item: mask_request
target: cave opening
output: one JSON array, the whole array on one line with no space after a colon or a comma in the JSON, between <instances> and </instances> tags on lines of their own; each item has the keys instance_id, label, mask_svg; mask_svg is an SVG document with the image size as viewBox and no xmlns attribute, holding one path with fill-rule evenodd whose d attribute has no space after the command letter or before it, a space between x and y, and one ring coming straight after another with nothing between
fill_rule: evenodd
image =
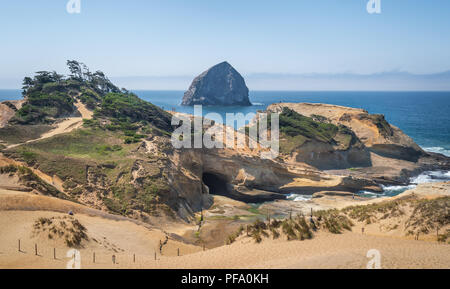
<instances>
[{"instance_id":1,"label":"cave opening","mask_svg":"<svg viewBox=\"0 0 450 289\"><path fill-rule=\"evenodd\" d=\"M216 174L208 173L204 173L202 178L204 183L209 189L209 193L215 195L220 195L224 196L228 194L229 192L228 184L225 178Z\"/></svg>"}]
</instances>

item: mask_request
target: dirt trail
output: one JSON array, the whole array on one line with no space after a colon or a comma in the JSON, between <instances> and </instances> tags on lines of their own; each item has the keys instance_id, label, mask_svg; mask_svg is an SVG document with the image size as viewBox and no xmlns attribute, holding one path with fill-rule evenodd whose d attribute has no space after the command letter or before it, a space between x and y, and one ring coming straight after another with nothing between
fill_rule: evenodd
<instances>
[{"instance_id":1,"label":"dirt trail","mask_svg":"<svg viewBox=\"0 0 450 289\"><path fill-rule=\"evenodd\" d=\"M83 123L83 119L91 119L93 115L93 112L87 109L85 105L78 101L75 105L80 113L82 117L74 117L68 118L56 124L56 128L42 135L37 139L31 140L24 143L21 143L8 146L7 148L13 148L19 146L23 144L35 142L40 140L49 138L59 134L66 133L70 132L81 127Z\"/></svg>"},{"instance_id":2,"label":"dirt trail","mask_svg":"<svg viewBox=\"0 0 450 289\"><path fill-rule=\"evenodd\" d=\"M56 128L42 135L40 138L21 143L8 146L7 149L13 148L24 144L29 143L35 142L40 140L52 137L59 134L66 133L70 132L81 127L83 123L83 119L91 119L93 115L93 112L87 109L85 105L78 101L75 105L80 113L82 117L72 117L60 122L56 124ZM56 176L52 176L48 175L37 169L29 167L33 172L42 179L49 184L53 186L62 192L64 192L63 181ZM22 162L19 162L5 157L4 155L0 154L0 166L10 165L11 164L15 165L28 167L28 165Z\"/></svg>"}]
</instances>

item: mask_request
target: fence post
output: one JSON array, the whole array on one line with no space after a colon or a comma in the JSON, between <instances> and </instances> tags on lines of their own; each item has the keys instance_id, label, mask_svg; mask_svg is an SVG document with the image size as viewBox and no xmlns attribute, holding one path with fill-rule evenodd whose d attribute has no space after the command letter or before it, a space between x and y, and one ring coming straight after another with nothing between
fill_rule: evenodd
<instances>
[{"instance_id":1,"label":"fence post","mask_svg":"<svg viewBox=\"0 0 450 289\"><path fill-rule=\"evenodd\" d=\"M38 251L37 244L35 244L35 255L37 256L38 255Z\"/></svg>"},{"instance_id":2,"label":"fence post","mask_svg":"<svg viewBox=\"0 0 450 289\"><path fill-rule=\"evenodd\" d=\"M136 257L134 253L133 255L133 263L137 262L136 261Z\"/></svg>"},{"instance_id":3,"label":"fence post","mask_svg":"<svg viewBox=\"0 0 450 289\"><path fill-rule=\"evenodd\" d=\"M18 243L18 252L21 252L21 241L19 238Z\"/></svg>"},{"instance_id":4,"label":"fence post","mask_svg":"<svg viewBox=\"0 0 450 289\"><path fill-rule=\"evenodd\" d=\"M53 254L55 261L56 259L56 248L54 248L53 253L55 254Z\"/></svg>"},{"instance_id":5,"label":"fence post","mask_svg":"<svg viewBox=\"0 0 450 289\"><path fill-rule=\"evenodd\" d=\"M177 255L180 256L180 249L178 247L177 251Z\"/></svg>"},{"instance_id":6,"label":"fence post","mask_svg":"<svg viewBox=\"0 0 450 289\"><path fill-rule=\"evenodd\" d=\"M157 257L156 252L155 250L154 256L155 262L157 259Z\"/></svg>"},{"instance_id":7,"label":"fence post","mask_svg":"<svg viewBox=\"0 0 450 289\"><path fill-rule=\"evenodd\" d=\"M112 255L112 260L113 264L116 264L116 256L114 255Z\"/></svg>"},{"instance_id":8,"label":"fence post","mask_svg":"<svg viewBox=\"0 0 450 289\"><path fill-rule=\"evenodd\" d=\"M93 261L94 265L96 261L96 256L94 251L93 253Z\"/></svg>"}]
</instances>

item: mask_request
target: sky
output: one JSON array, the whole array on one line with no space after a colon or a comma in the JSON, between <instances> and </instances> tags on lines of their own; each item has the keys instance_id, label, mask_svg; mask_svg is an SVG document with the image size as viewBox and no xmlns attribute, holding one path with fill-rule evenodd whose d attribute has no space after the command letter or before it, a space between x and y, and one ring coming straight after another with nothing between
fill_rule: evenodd
<instances>
[{"instance_id":1,"label":"sky","mask_svg":"<svg viewBox=\"0 0 450 289\"><path fill-rule=\"evenodd\" d=\"M138 0L81 0L81 14L69 14L66 9L67 0L0 0L0 88L18 88L23 77L39 70L53 70L66 73L65 63L67 59L74 59L85 63L93 70L101 70L111 77L124 80L132 85L141 78L140 87L151 77L155 82L144 88L158 88L177 89L185 83L171 82L164 79L190 79L215 64L226 60L244 75L264 74L272 75L325 74L377 74L387 72L408 72L414 74L432 74L450 70L450 0L381 0L381 14L369 14L366 9L368 0Z\"/></svg>"}]
</instances>

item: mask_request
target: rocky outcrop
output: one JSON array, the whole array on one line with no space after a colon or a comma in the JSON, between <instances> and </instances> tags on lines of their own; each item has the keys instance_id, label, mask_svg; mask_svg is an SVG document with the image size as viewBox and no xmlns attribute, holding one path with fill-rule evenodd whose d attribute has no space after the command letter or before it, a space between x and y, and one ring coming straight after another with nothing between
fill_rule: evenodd
<instances>
[{"instance_id":1,"label":"rocky outcrop","mask_svg":"<svg viewBox=\"0 0 450 289\"><path fill-rule=\"evenodd\" d=\"M199 105L246 106L250 106L251 104L249 100L249 90L246 85L243 77L227 62L223 62L216 65L204 72L196 78L195 78L188 91L185 92L182 102L182 105L186 106Z\"/></svg>"},{"instance_id":2,"label":"rocky outcrop","mask_svg":"<svg viewBox=\"0 0 450 289\"><path fill-rule=\"evenodd\" d=\"M287 107L302 115L315 118L319 117L336 125L343 125L351 129L366 147L377 154L390 158L396 158L409 161L417 161L419 157L425 154L423 150L408 136L398 128L388 123L385 119L383 115L375 114L369 114L366 110L326 104L300 103L281 103L277 104L273 104L268 107L268 111L279 112L285 107Z\"/></svg>"},{"instance_id":3,"label":"rocky outcrop","mask_svg":"<svg viewBox=\"0 0 450 289\"><path fill-rule=\"evenodd\" d=\"M280 153L285 162L292 163L304 163L320 170L339 169L344 169L356 167L371 167L370 152L353 131L346 126L341 124L334 124L326 118L318 115L307 116L299 113L290 107L279 105L271 105L265 113L279 113L280 141ZM264 114L258 113L258 117L250 123L250 127L256 125L256 119L264 118Z\"/></svg>"}]
</instances>

